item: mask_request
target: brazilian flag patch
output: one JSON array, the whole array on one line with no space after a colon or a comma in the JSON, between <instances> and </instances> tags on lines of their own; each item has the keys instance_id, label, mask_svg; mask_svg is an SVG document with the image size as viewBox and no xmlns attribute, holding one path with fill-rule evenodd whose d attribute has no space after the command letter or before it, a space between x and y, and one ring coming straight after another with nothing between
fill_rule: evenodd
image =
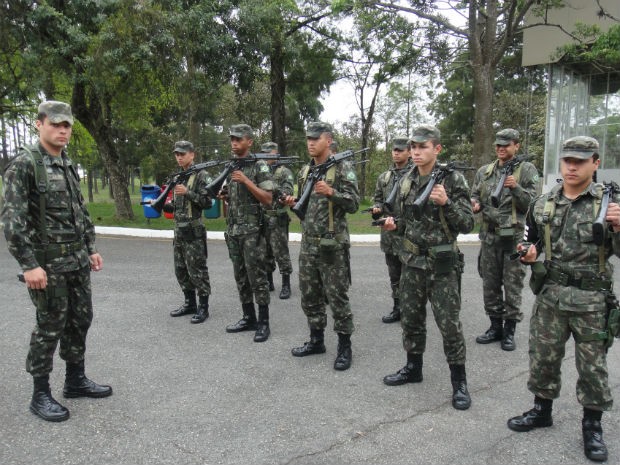
<instances>
[{"instance_id":1,"label":"brazilian flag patch","mask_svg":"<svg viewBox=\"0 0 620 465\"><path fill-rule=\"evenodd\" d=\"M351 181L355 181L356 179L356 175L354 171L349 171L347 174L347 180Z\"/></svg>"},{"instance_id":2,"label":"brazilian flag patch","mask_svg":"<svg viewBox=\"0 0 620 465\"><path fill-rule=\"evenodd\" d=\"M269 166L265 164L261 164L260 167L260 172L264 173L266 172L270 172L270 170Z\"/></svg>"}]
</instances>

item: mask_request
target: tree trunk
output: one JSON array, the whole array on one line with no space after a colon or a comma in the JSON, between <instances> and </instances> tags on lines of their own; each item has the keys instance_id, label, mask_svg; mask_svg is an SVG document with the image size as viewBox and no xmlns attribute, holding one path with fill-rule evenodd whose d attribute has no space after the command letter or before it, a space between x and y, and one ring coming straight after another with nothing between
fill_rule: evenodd
<instances>
[{"instance_id":1,"label":"tree trunk","mask_svg":"<svg viewBox=\"0 0 620 465\"><path fill-rule=\"evenodd\" d=\"M94 202L93 187L94 168L90 168L87 172L87 179L88 195L88 199L90 203Z\"/></svg>"},{"instance_id":2,"label":"tree trunk","mask_svg":"<svg viewBox=\"0 0 620 465\"><path fill-rule=\"evenodd\" d=\"M493 103L494 77L495 73L493 68L489 66L473 66L473 86L475 107L474 108L474 123L472 165L478 167L491 161L493 155L492 150L494 139L493 116Z\"/></svg>"},{"instance_id":3,"label":"tree trunk","mask_svg":"<svg viewBox=\"0 0 620 465\"><path fill-rule=\"evenodd\" d=\"M286 114L285 107L285 101L286 83L283 64L284 62L284 54L282 45L280 41L276 40L274 44L270 58L271 113L272 133L272 140L278 144L279 153L283 155L287 153L285 118Z\"/></svg>"}]
</instances>

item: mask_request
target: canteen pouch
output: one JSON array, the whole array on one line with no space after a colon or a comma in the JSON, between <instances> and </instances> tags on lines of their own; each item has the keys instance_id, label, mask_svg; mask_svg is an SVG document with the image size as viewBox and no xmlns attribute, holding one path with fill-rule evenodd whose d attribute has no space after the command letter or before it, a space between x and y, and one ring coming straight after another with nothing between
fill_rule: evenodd
<instances>
[{"instance_id":1,"label":"canteen pouch","mask_svg":"<svg viewBox=\"0 0 620 465\"><path fill-rule=\"evenodd\" d=\"M608 309L608 320L607 325L609 333L609 339L620 338L620 305L614 293L610 292L606 294L606 301Z\"/></svg>"},{"instance_id":2,"label":"canteen pouch","mask_svg":"<svg viewBox=\"0 0 620 465\"><path fill-rule=\"evenodd\" d=\"M447 244L428 248L428 255L432 262L433 270L435 274L446 274L454 269L458 259L458 253L454 250L454 246L451 244Z\"/></svg>"},{"instance_id":3,"label":"canteen pouch","mask_svg":"<svg viewBox=\"0 0 620 465\"><path fill-rule=\"evenodd\" d=\"M319 253L322 261L326 264L334 264L336 252L340 247L339 243L332 237L322 237L319 242Z\"/></svg>"},{"instance_id":4,"label":"canteen pouch","mask_svg":"<svg viewBox=\"0 0 620 465\"><path fill-rule=\"evenodd\" d=\"M543 262L538 261L531 265L531 274L529 282L529 286L532 291L535 295L539 294L546 281L547 270Z\"/></svg>"},{"instance_id":5,"label":"canteen pouch","mask_svg":"<svg viewBox=\"0 0 620 465\"><path fill-rule=\"evenodd\" d=\"M501 245L504 252L511 252L511 253L515 251L515 235L516 231L515 228L500 228L498 232L498 237L499 235Z\"/></svg>"}]
</instances>

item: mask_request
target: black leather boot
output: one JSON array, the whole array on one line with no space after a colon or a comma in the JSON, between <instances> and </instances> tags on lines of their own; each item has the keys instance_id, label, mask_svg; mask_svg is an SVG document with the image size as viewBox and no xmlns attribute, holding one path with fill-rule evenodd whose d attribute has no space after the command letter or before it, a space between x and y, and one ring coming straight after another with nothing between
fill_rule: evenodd
<instances>
[{"instance_id":1,"label":"black leather boot","mask_svg":"<svg viewBox=\"0 0 620 465\"><path fill-rule=\"evenodd\" d=\"M601 423L602 411L598 411L584 408L584 416L582 420L582 429L584 449L584 453L587 458L593 461L601 462L606 461L608 457L608 453L606 445L603 439L603 432Z\"/></svg>"},{"instance_id":2,"label":"black leather boot","mask_svg":"<svg viewBox=\"0 0 620 465\"><path fill-rule=\"evenodd\" d=\"M513 351L516 349L516 345L514 337L517 321L512 319L504 320L503 337L501 342L501 346L502 350L507 351Z\"/></svg>"},{"instance_id":3,"label":"black leather boot","mask_svg":"<svg viewBox=\"0 0 620 465\"><path fill-rule=\"evenodd\" d=\"M484 334L477 337L476 342L480 344L487 344L498 341L501 341L503 332L502 323L502 319L495 317L490 317L491 323L490 327Z\"/></svg>"},{"instance_id":4,"label":"black leather boot","mask_svg":"<svg viewBox=\"0 0 620 465\"><path fill-rule=\"evenodd\" d=\"M196 300L196 294L194 290L190 291L184 291L185 300L183 305L176 309L170 312L170 316L177 317L182 316L188 314L196 313L197 309Z\"/></svg>"},{"instance_id":5,"label":"black leather boot","mask_svg":"<svg viewBox=\"0 0 620 465\"><path fill-rule=\"evenodd\" d=\"M552 414L552 406L553 400L540 398L536 395L534 403L534 408L524 413L520 416L513 417L508 420L507 425L511 430L519 432L526 432L538 427L549 427L553 425Z\"/></svg>"},{"instance_id":6,"label":"black leather boot","mask_svg":"<svg viewBox=\"0 0 620 465\"><path fill-rule=\"evenodd\" d=\"M243 314L243 318L236 323L226 326L226 332L233 333L245 331L255 331L257 328L257 323L255 310L254 303L242 303Z\"/></svg>"},{"instance_id":7,"label":"black leather boot","mask_svg":"<svg viewBox=\"0 0 620 465\"><path fill-rule=\"evenodd\" d=\"M452 404L455 409L462 410L466 410L470 408L471 404L471 399L467 387L465 365L450 364L451 378L451 382L453 389Z\"/></svg>"},{"instance_id":8,"label":"black leather boot","mask_svg":"<svg viewBox=\"0 0 620 465\"><path fill-rule=\"evenodd\" d=\"M394 298L394 302L393 309L391 313L382 317L383 324L384 323L392 323L400 321L400 309L399 300L398 298Z\"/></svg>"},{"instance_id":9,"label":"black leather boot","mask_svg":"<svg viewBox=\"0 0 620 465\"><path fill-rule=\"evenodd\" d=\"M52 397L49 384L49 376L34 377L34 387L32 399L29 407L30 411L45 420L52 422L59 422L67 420L69 418L70 414L68 409L59 403Z\"/></svg>"},{"instance_id":10,"label":"black leather boot","mask_svg":"<svg viewBox=\"0 0 620 465\"><path fill-rule=\"evenodd\" d=\"M263 342L267 340L270 334L269 319L269 309L268 305L259 305L258 310L259 310L259 314L256 332L254 338L254 342Z\"/></svg>"},{"instance_id":11,"label":"black leather boot","mask_svg":"<svg viewBox=\"0 0 620 465\"><path fill-rule=\"evenodd\" d=\"M312 329L310 337L310 341L305 342L303 346L294 348L292 350L292 355L298 357L302 357L315 354L321 354L326 352L326 348L324 344L324 330Z\"/></svg>"},{"instance_id":12,"label":"black leather boot","mask_svg":"<svg viewBox=\"0 0 620 465\"><path fill-rule=\"evenodd\" d=\"M351 367L352 361L351 336L352 335L348 334L338 333L339 340L337 350L337 356L334 363L334 369L341 371L347 370Z\"/></svg>"},{"instance_id":13,"label":"black leather boot","mask_svg":"<svg viewBox=\"0 0 620 465\"><path fill-rule=\"evenodd\" d=\"M102 398L112 395L112 387L108 385L101 385L94 382L85 376L84 361L76 363L71 363L67 362L66 367L66 376L63 391L63 397L68 398L86 397L93 398Z\"/></svg>"},{"instance_id":14,"label":"black leather boot","mask_svg":"<svg viewBox=\"0 0 620 465\"><path fill-rule=\"evenodd\" d=\"M193 324L203 323L209 316L209 294L204 296L199 296L199 303L197 311L195 315L191 318L190 322Z\"/></svg>"},{"instance_id":15,"label":"black leather boot","mask_svg":"<svg viewBox=\"0 0 620 465\"><path fill-rule=\"evenodd\" d=\"M290 281L290 275L288 274L282 274L282 287L279 296L280 299L289 299L291 294Z\"/></svg>"},{"instance_id":16,"label":"black leather boot","mask_svg":"<svg viewBox=\"0 0 620 465\"><path fill-rule=\"evenodd\" d=\"M392 386L402 385L408 383L417 383L423 381L422 367L423 365L423 354L417 354L407 353L407 363L404 367L394 374L385 376L383 380L384 384Z\"/></svg>"},{"instance_id":17,"label":"black leather boot","mask_svg":"<svg viewBox=\"0 0 620 465\"><path fill-rule=\"evenodd\" d=\"M267 276L269 288L269 291L274 291L275 289L274 283L273 280L273 273L268 271Z\"/></svg>"}]
</instances>

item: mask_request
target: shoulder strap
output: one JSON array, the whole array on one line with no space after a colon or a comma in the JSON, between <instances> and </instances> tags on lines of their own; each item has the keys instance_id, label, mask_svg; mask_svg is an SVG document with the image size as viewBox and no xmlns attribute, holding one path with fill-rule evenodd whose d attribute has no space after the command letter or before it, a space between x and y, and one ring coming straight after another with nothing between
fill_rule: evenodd
<instances>
[{"instance_id":1,"label":"shoulder strap","mask_svg":"<svg viewBox=\"0 0 620 465\"><path fill-rule=\"evenodd\" d=\"M33 150L25 146L20 148L32 158L34 165L35 184L39 194L39 230L42 244L46 246L49 242L47 234L46 221L46 211L47 189L48 183L47 172L43 161L43 157L38 147Z\"/></svg>"},{"instance_id":2,"label":"shoulder strap","mask_svg":"<svg viewBox=\"0 0 620 465\"><path fill-rule=\"evenodd\" d=\"M555 202L553 197L548 197L545 203L543 211L544 234L545 240L545 250L546 260L551 260L551 241L550 228L551 220L555 213Z\"/></svg>"}]
</instances>

